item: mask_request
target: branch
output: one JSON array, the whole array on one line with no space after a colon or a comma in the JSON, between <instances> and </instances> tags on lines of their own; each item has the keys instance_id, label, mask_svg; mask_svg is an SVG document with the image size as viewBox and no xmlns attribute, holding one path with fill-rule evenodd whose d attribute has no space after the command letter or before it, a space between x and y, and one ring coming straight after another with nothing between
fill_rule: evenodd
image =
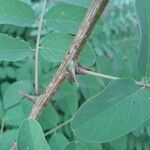
<instances>
[{"instance_id":1,"label":"branch","mask_svg":"<svg viewBox=\"0 0 150 150\"><path fill-rule=\"evenodd\" d=\"M47 0L44 0L43 3L42 12L41 13L38 29L38 31L36 43L35 56L35 93L37 96L39 91L38 84L38 69L39 55L40 44L41 34L43 22L44 14L46 7Z\"/></svg>"},{"instance_id":2,"label":"branch","mask_svg":"<svg viewBox=\"0 0 150 150\"><path fill-rule=\"evenodd\" d=\"M66 74L67 67L72 60L77 59L80 53L92 31L94 27L100 16L101 16L109 1L110 0L93 0L93 1L90 8L89 8L87 13L81 25L79 30L74 39L74 40L69 49L69 51L65 57L63 61L58 69L51 82L48 86L45 92L37 103L33 107L29 117L32 118L37 119L43 110L45 108L55 92L56 92L63 82L65 78Z\"/></svg>"}]
</instances>

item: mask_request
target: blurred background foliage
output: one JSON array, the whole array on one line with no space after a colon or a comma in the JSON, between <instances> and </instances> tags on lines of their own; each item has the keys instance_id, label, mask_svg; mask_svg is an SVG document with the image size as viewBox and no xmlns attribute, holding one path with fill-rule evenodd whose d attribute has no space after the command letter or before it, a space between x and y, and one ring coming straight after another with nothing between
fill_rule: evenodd
<instances>
[{"instance_id":1,"label":"blurred background foliage","mask_svg":"<svg viewBox=\"0 0 150 150\"><path fill-rule=\"evenodd\" d=\"M132 78L136 80L140 80L137 69L137 59L139 48L139 29L134 9L134 0L112 0L106 10L101 20L97 24L88 42L94 54L92 56L90 65L85 63L91 70L98 72L123 78ZM34 95L34 56L20 61L14 62L0 61L0 111L1 129L0 150L7 150L16 138L17 128L23 119L27 118L33 104L20 94L18 96L18 91L23 84L22 91ZM69 81L66 81L54 97L52 103L47 106L39 120L42 127L45 132L56 126L56 125L65 121L73 116L73 115L83 102L100 92L108 83L109 81L87 76L78 75L79 87L75 84ZM92 150L150 150L150 125L148 121L146 123L131 133L109 143L99 144L85 143L83 142L87 149ZM30 43L31 47L35 48L37 32L37 26L40 13L42 8L41 1L37 0L20 0L31 6L35 13L38 21L31 27L20 27L12 25L0 24L0 33L6 34L13 37L18 37ZM53 26L50 21L56 16L48 16L49 11L51 11L51 7L55 11L54 7L60 4L60 6L64 4L71 4L83 10L83 15L89 5L89 0L85 0L81 2L83 0L49 0L46 12L47 12L46 17L48 21L45 18L42 32L42 37L51 33L67 33L71 36L73 36L75 31L74 27L75 25L70 23L72 29L62 28L61 24ZM39 68L39 77L40 93L42 93L45 89L59 65L61 62L52 63L45 58L44 55L40 55ZM70 129L69 125L67 125L54 134L46 137L49 144L53 150L61 150L70 142L75 139ZM81 63L87 61L82 59ZM86 60L86 53L84 58ZM55 42L55 39L51 40ZM43 46L44 48L44 41Z\"/></svg>"}]
</instances>

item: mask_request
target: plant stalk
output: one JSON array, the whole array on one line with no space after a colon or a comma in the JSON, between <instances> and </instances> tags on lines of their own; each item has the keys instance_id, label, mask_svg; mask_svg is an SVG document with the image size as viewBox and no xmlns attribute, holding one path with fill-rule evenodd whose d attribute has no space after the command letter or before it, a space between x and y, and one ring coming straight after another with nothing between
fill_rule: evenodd
<instances>
[{"instance_id":1,"label":"plant stalk","mask_svg":"<svg viewBox=\"0 0 150 150\"><path fill-rule=\"evenodd\" d=\"M47 105L51 99L54 94L62 84L65 79L66 75L67 67L72 60L76 60L78 57L84 46L94 27L96 23L104 11L109 1L110 0L93 0L90 8L89 8L87 13L81 25L79 30L76 35L70 47L68 52L63 61L58 69L51 82L48 86L46 90L41 97L37 103L37 104L34 105L30 114L29 118L37 119L43 110Z\"/></svg>"},{"instance_id":2,"label":"plant stalk","mask_svg":"<svg viewBox=\"0 0 150 150\"><path fill-rule=\"evenodd\" d=\"M53 133L54 132L55 132L59 129L65 126L71 122L72 118L68 120L59 125L55 127L49 131L45 133L45 136L47 136Z\"/></svg>"},{"instance_id":3,"label":"plant stalk","mask_svg":"<svg viewBox=\"0 0 150 150\"><path fill-rule=\"evenodd\" d=\"M96 77L105 79L109 80L113 80L122 79L118 77L117 77L104 74L91 71L81 67L77 67L76 71L77 69L77 73L82 74L88 75ZM138 86L150 88L150 84L145 83L136 81L135 82Z\"/></svg>"},{"instance_id":4,"label":"plant stalk","mask_svg":"<svg viewBox=\"0 0 150 150\"><path fill-rule=\"evenodd\" d=\"M41 34L43 23L44 15L46 7L47 1L48 0L43 0L43 5L41 14L39 23L38 28L38 32L36 41L35 56L35 95L38 95L39 93L39 84L38 86L39 82L38 84L39 73L38 70L39 72L38 67L39 69L39 56L40 44Z\"/></svg>"}]
</instances>

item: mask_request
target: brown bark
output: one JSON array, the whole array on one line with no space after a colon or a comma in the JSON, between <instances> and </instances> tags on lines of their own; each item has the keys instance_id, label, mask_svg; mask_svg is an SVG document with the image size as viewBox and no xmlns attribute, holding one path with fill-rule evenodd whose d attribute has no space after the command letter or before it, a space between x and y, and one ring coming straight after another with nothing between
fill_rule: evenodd
<instances>
[{"instance_id":1,"label":"brown bark","mask_svg":"<svg viewBox=\"0 0 150 150\"><path fill-rule=\"evenodd\" d=\"M54 94L58 89L61 85L65 79L67 67L71 61L77 59L87 40L87 39L90 35L94 27L94 26L102 14L107 5L109 1L110 0L93 0L89 9L80 27L80 28L75 37L74 40L71 45L68 52L63 61L58 69L51 82L48 86L46 90L42 95L39 101L34 105L29 117L32 118L37 119L43 110L47 105L51 99Z\"/></svg>"}]
</instances>

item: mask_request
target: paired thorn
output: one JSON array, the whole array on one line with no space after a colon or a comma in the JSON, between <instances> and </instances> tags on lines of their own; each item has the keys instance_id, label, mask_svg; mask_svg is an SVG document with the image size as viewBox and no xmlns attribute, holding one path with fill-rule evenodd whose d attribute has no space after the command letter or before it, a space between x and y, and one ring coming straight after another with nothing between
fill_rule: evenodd
<instances>
[{"instance_id":1,"label":"paired thorn","mask_svg":"<svg viewBox=\"0 0 150 150\"><path fill-rule=\"evenodd\" d=\"M25 97L29 99L32 103L36 104L36 97L28 94L22 91L19 91L19 93L23 95Z\"/></svg>"},{"instance_id":2,"label":"paired thorn","mask_svg":"<svg viewBox=\"0 0 150 150\"><path fill-rule=\"evenodd\" d=\"M67 76L69 79L70 80L74 82L79 86L79 82L76 77L76 75L81 74L83 75L88 73L86 72L91 70L90 69L82 66L75 60L72 60L69 64L67 70Z\"/></svg>"},{"instance_id":3,"label":"paired thorn","mask_svg":"<svg viewBox=\"0 0 150 150\"><path fill-rule=\"evenodd\" d=\"M74 60L72 60L69 64L67 70L67 74L70 80L74 82L79 86L79 83L76 77L76 72L77 62Z\"/></svg>"}]
</instances>

